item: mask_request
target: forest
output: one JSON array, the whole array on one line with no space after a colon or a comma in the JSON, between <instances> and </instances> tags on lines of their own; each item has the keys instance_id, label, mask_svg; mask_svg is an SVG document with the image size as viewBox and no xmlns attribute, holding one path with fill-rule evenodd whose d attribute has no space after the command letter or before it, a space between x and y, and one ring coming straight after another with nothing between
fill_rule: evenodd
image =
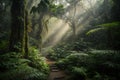
<instances>
[{"instance_id":1,"label":"forest","mask_svg":"<svg viewBox=\"0 0 120 80\"><path fill-rule=\"evenodd\" d=\"M120 78L120 0L0 0L0 80L119 80Z\"/></svg>"}]
</instances>

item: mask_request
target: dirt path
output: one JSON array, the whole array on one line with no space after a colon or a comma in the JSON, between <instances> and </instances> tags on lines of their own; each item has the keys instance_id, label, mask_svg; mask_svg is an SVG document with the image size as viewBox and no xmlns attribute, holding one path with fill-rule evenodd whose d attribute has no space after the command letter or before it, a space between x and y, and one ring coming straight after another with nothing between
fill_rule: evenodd
<instances>
[{"instance_id":1,"label":"dirt path","mask_svg":"<svg viewBox=\"0 0 120 80\"><path fill-rule=\"evenodd\" d=\"M65 72L61 70L55 65L55 61L52 61L48 59L47 58L46 63L50 66L50 70L51 70L49 75L48 80L65 80L66 76Z\"/></svg>"}]
</instances>

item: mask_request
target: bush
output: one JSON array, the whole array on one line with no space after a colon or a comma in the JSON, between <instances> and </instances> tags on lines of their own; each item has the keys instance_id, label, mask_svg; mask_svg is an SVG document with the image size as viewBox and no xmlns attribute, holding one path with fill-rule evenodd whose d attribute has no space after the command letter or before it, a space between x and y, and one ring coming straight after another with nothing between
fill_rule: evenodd
<instances>
[{"instance_id":1,"label":"bush","mask_svg":"<svg viewBox=\"0 0 120 80\"><path fill-rule=\"evenodd\" d=\"M39 69L40 71L45 73L46 74L50 73L49 72L49 68L47 64L45 62L45 58L41 56L41 55L37 49L33 48L31 48L30 51L29 58L28 58L31 62L30 61L29 66L31 66L31 67Z\"/></svg>"},{"instance_id":2,"label":"bush","mask_svg":"<svg viewBox=\"0 0 120 80\"><path fill-rule=\"evenodd\" d=\"M21 54L20 53L10 52L12 53L7 53L3 55L0 55L0 71L4 71L3 72L8 70L11 69L17 68L17 67L22 64L26 64L31 61L26 59L21 58Z\"/></svg>"},{"instance_id":3,"label":"bush","mask_svg":"<svg viewBox=\"0 0 120 80\"><path fill-rule=\"evenodd\" d=\"M3 40L5 41L1 40L0 43L0 51L2 51L8 48L8 41Z\"/></svg>"},{"instance_id":4,"label":"bush","mask_svg":"<svg viewBox=\"0 0 120 80\"><path fill-rule=\"evenodd\" d=\"M61 60L59 60L57 64L61 68L64 69L64 67L66 68L69 68L69 67L74 67L74 66L81 67L81 66L87 66L87 63L86 63L89 56L88 56L88 54L85 54L85 53L75 53L68 56L65 58ZM65 66L63 67L63 66Z\"/></svg>"},{"instance_id":5,"label":"bush","mask_svg":"<svg viewBox=\"0 0 120 80\"><path fill-rule=\"evenodd\" d=\"M86 80L87 76L86 71L86 69L82 67L81 68L75 67L74 66L71 72L72 78L71 80Z\"/></svg>"},{"instance_id":6,"label":"bush","mask_svg":"<svg viewBox=\"0 0 120 80\"><path fill-rule=\"evenodd\" d=\"M2 73L0 73L0 80L46 80L47 78L46 79L47 76L43 73L36 69L28 66L29 65L22 65L18 67L19 68L9 70L9 71Z\"/></svg>"},{"instance_id":7,"label":"bush","mask_svg":"<svg viewBox=\"0 0 120 80\"><path fill-rule=\"evenodd\" d=\"M83 51L87 51L89 48L87 46L88 43L86 43L82 41L78 42L68 43L67 44L63 43L61 43L55 46L46 53L49 53L47 57L53 60L57 60L55 61L65 58L71 54L76 53Z\"/></svg>"},{"instance_id":8,"label":"bush","mask_svg":"<svg viewBox=\"0 0 120 80\"><path fill-rule=\"evenodd\" d=\"M58 66L66 71L68 72L66 73L70 73L70 72L72 69L72 67L76 67L80 68L83 67L87 70L86 74L88 75L86 76L93 80L110 80L108 79L112 80L116 80L120 78L119 75L120 77L120 52L116 51L104 50L93 50L86 53L87 54L83 53L74 53L61 60L60 59L57 63Z\"/></svg>"},{"instance_id":9,"label":"bush","mask_svg":"<svg viewBox=\"0 0 120 80\"><path fill-rule=\"evenodd\" d=\"M91 59L92 60L88 62L92 64L90 64L91 67L89 68L95 71L99 72L103 74L106 74L112 76L114 75L115 76L117 75L113 73L118 73L119 75L120 69L120 64L119 66L120 62L120 56L119 52L106 50L102 50L98 51L99 50L95 51L97 50L93 51L90 53Z\"/></svg>"},{"instance_id":10,"label":"bush","mask_svg":"<svg viewBox=\"0 0 120 80\"><path fill-rule=\"evenodd\" d=\"M120 46L119 48L120 42L120 36L119 38L120 30L120 22L110 22L112 23L107 23L99 25L96 25L99 27L90 30L85 34L89 35L88 38L90 39L90 43L91 41L93 45L91 45L98 49L104 49L102 48L107 49L120 50Z\"/></svg>"},{"instance_id":11,"label":"bush","mask_svg":"<svg viewBox=\"0 0 120 80\"><path fill-rule=\"evenodd\" d=\"M68 55L70 54L70 47L67 47L70 45L65 44L67 45L61 44L60 44L56 46L47 52L50 54L48 54L48 58L52 59L53 60L58 60L64 58Z\"/></svg>"},{"instance_id":12,"label":"bush","mask_svg":"<svg viewBox=\"0 0 120 80\"><path fill-rule=\"evenodd\" d=\"M21 53L17 53L13 52L7 53L0 56L0 80L47 80L47 77L49 72L49 68L47 64L45 62L45 58L44 58L40 55L38 50L33 48L32 48L29 55L29 58L27 59L21 58L23 57Z\"/></svg>"}]
</instances>

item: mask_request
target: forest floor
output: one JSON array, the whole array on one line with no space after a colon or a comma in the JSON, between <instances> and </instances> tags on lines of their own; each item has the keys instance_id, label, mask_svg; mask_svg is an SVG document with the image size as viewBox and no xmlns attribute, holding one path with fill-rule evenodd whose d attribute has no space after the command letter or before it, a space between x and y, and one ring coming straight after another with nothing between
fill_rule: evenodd
<instances>
[{"instance_id":1,"label":"forest floor","mask_svg":"<svg viewBox=\"0 0 120 80\"><path fill-rule=\"evenodd\" d=\"M49 76L47 80L66 80L67 74L66 76L65 71L59 69L55 64L56 62L49 59L46 59L46 63L48 64L50 68L50 72Z\"/></svg>"}]
</instances>

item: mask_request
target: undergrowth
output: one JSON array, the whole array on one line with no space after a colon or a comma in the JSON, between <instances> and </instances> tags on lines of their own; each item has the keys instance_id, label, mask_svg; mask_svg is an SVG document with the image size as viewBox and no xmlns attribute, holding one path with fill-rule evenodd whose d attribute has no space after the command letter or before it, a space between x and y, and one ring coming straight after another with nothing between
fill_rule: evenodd
<instances>
[{"instance_id":1,"label":"undergrowth","mask_svg":"<svg viewBox=\"0 0 120 80\"><path fill-rule=\"evenodd\" d=\"M83 76L81 77L85 78L80 80L88 80L86 79L93 80L118 80L120 75L120 52L118 51L102 50L91 50L93 51L89 51L85 53L81 52L77 53L76 52L66 57L61 60L60 59L57 63L58 67L66 71L66 73L68 73L71 77L72 75L72 79L70 76L71 79L69 80L79 80L80 77L78 76Z\"/></svg>"},{"instance_id":2,"label":"undergrowth","mask_svg":"<svg viewBox=\"0 0 120 80\"><path fill-rule=\"evenodd\" d=\"M29 57L30 58L26 59L23 58L21 53L11 52L0 55L0 80L47 80L48 75L49 71L48 65L44 63L46 62L43 61L45 61L43 57L40 55L38 50L34 48L30 49Z\"/></svg>"}]
</instances>

